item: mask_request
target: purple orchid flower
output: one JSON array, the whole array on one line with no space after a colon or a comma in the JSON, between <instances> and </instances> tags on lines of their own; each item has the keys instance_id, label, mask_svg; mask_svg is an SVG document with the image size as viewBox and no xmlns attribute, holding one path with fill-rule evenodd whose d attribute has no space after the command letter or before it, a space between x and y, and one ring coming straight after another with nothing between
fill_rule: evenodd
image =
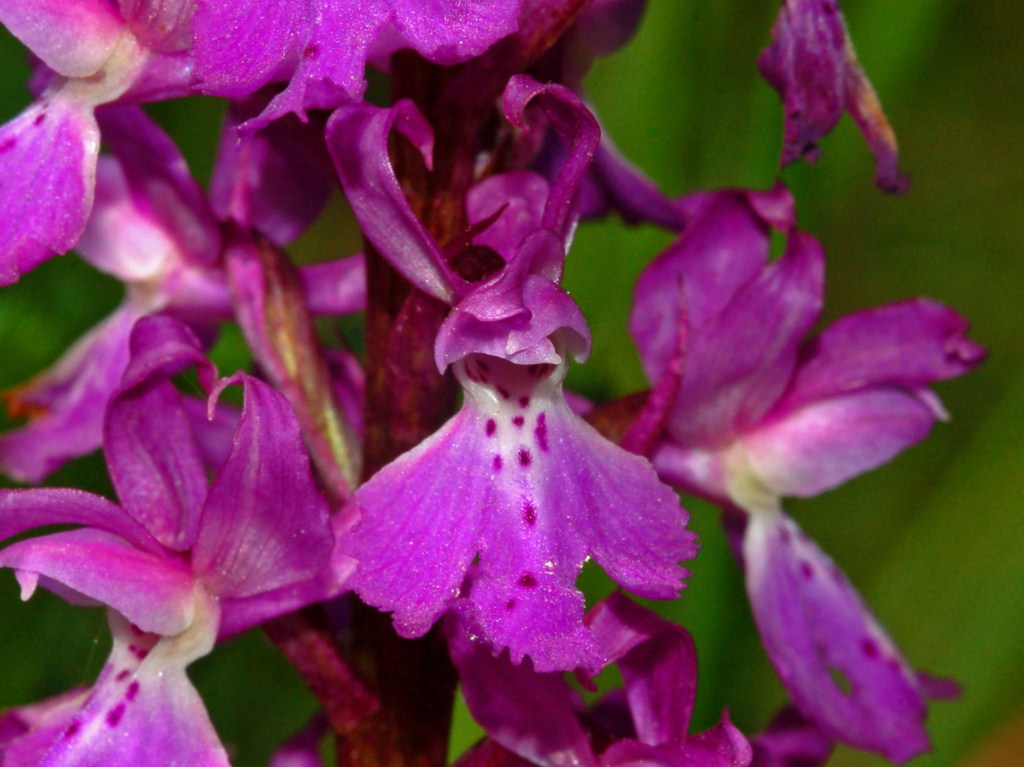
<instances>
[{"instance_id":1,"label":"purple orchid flower","mask_svg":"<svg viewBox=\"0 0 1024 767\"><path fill-rule=\"evenodd\" d=\"M832 131L844 111L849 111L865 138L876 159L876 184L887 193L903 193L908 181L899 173L896 137L883 112L879 98L859 63L837 0L783 0L779 16L772 30L773 41L760 55L758 65L763 76L779 93L785 108L785 129L782 164L786 165L801 157L813 163L818 155L818 141Z\"/></svg>"},{"instance_id":2,"label":"purple orchid flower","mask_svg":"<svg viewBox=\"0 0 1024 767\"><path fill-rule=\"evenodd\" d=\"M539 175L523 172L502 174L481 182L468 194L467 207L474 245L491 249L505 264L495 275L469 283L452 270L440 248L412 213L399 188L386 151L388 132L396 125L419 147L429 163L430 128L409 102L386 111L363 105L342 108L329 122L329 138L345 192L365 232L386 259L418 288L453 306L436 339L435 354L439 370L451 366L465 394L462 410L431 437L381 470L356 492L361 521L347 541L348 552L361 563L353 586L368 603L393 612L397 631L406 636L420 636L451 606L464 611L496 647L508 647L516 663L529 654L535 667L544 671L601 666L604 653L583 624L584 603L574 581L585 558L592 556L622 585L646 597L665 598L677 594L684 572L677 563L695 554L694 536L684 529L685 516L674 494L657 480L648 463L606 441L569 408L561 388L570 355L583 360L589 349L589 332L578 308L557 284L575 221L577 188L598 139L596 124L576 97L562 86L542 86L527 77L512 78L504 97L507 116L521 125L527 104L535 98L574 149L552 186Z\"/></svg>"},{"instance_id":3,"label":"purple orchid flower","mask_svg":"<svg viewBox=\"0 0 1024 767\"><path fill-rule=\"evenodd\" d=\"M693 641L686 630L633 603L621 594L613 594L590 610L586 619L609 664L615 663L623 675L624 691L606 694L585 714L561 674L535 672L528 662L514 666L504 654L497 656L455 620L449 625L450 650L461 679L463 693L471 713L493 741L532 764L543 767L570 764L586 767L613 767L644 764L653 767L747 767L752 757L751 745L724 715L721 722L708 731L693 736L688 732L696 694L697 658ZM593 743L607 744L599 753Z\"/></svg>"},{"instance_id":4,"label":"purple orchid flower","mask_svg":"<svg viewBox=\"0 0 1024 767\"><path fill-rule=\"evenodd\" d=\"M132 356L121 387L109 408L104 440L108 466L122 505L73 489L0 490L0 539L47 525L82 525L77 529L29 538L0 550L0 565L14 569L26 599L41 584L76 604L107 604L114 643L111 656L88 696L77 706L53 702L43 706L48 742L34 744L42 759L18 764L69 765L83 763L130 766L149 764L227 765L227 759L198 695L185 675L186 665L210 652L217 639L339 592L347 568L331 562L334 539L327 503L315 487L299 428L285 398L260 382L241 373L214 386L215 370L202 354L199 341L185 326L165 317L140 319L132 335ZM227 459L210 485L181 397L168 378L190 364L197 367L201 384L212 389L211 409L224 386L239 382L245 390L245 402ZM0 747L8 759L12 748L28 748L22 737Z\"/></svg>"},{"instance_id":5,"label":"purple orchid flower","mask_svg":"<svg viewBox=\"0 0 1024 767\"><path fill-rule=\"evenodd\" d=\"M818 319L822 303L823 253L816 240L794 230L792 198L780 187L768 192L725 191L692 198L693 221L679 240L649 266L638 281L631 325L648 376L664 391L666 380L675 395L654 404L663 410L664 438L652 451L652 461L665 481L746 515L742 546L749 598L768 654L799 709L832 737L903 761L929 747L923 723L928 685L913 672L837 566L781 511L781 496L813 496L883 463L926 436L935 421L946 416L928 384L965 373L983 358L983 349L965 337L967 321L949 309L928 300L909 301L851 315L837 322L808 343L802 339ZM788 233L787 250L776 262L768 262L772 228ZM831 675L838 672L848 681L848 690Z\"/></svg>"},{"instance_id":6,"label":"purple orchid flower","mask_svg":"<svg viewBox=\"0 0 1024 767\"><path fill-rule=\"evenodd\" d=\"M303 196L303 204L282 202L280 191L296 188L298 171L313 163L298 163L291 174L280 172L282 146L315 154L317 145L297 121L282 120L240 148L237 141L225 141L216 169L213 199L208 201L172 140L135 106L106 109L100 116L104 137L116 153L99 158L95 207L77 249L90 264L123 282L128 292L122 306L69 349L53 367L4 396L12 415L27 414L29 423L0 437L0 470L19 481L37 482L68 460L94 451L101 443L103 412L128 363L128 336L139 317L167 311L212 338L214 322L233 319L231 296L221 265L223 242L214 209L244 225L255 226L281 244L295 238L314 218L327 195L315 174L306 175L306 185L316 193ZM365 281L361 255L306 268L301 271L310 308L316 314L340 314L361 310L365 300Z\"/></svg>"},{"instance_id":7,"label":"purple orchid flower","mask_svg":"<svg viewBox=\"0 0 1024 767\"><path fill-rule=\"evenodd\" d=\"M306 108L332 109L344 103L359 100L365 88L365 69L372 48L383 46L389 50L410 47L429 60L447 66L474 57L516 29L521 0L469 0L452 4L435 0L286 0L246 0L228 3L200 2L195 15L195 46L197 74L204 92L236 98L250 95L269 82L287 82L287 87L271 101L264 112L246 125L247 130L256 130L291 111L304 116Z\"/></svg>"},{"instance_id":8,"label":"purple orchid flower","mask_svg":"<svg viewBox=\"0 0 1024 767\"><path fill-rule=\"evenodd\" d=\"M100 134L94 111L103 104L135 102L186 95L191 79L189 48L192 0L111 3L104 0L68 0L64 2L25 3L18 0L1 0L0 20L52 72L44 91L26 111L0 129L0 216L19 225L4 227L0 235L0 285L8 285L55 254L68 251L81 235L92 207Z\"/></svg>"}]
</instances>

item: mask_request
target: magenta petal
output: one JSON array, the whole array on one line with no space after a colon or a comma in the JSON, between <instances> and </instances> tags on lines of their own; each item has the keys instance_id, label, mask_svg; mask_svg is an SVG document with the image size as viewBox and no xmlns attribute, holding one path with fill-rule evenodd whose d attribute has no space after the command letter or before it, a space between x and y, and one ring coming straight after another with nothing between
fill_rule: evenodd
<instances>
[{"instance_id":1,"label":"magenta petal","mask_svg":"<svg viewBox=\"0 0 1024 767\"><path fill-rule=\"evenodd\" d=\"M29 421L23 426L0 436L0 468L11 477L22 482L38 482L68 460L90 453L101 445L102 427L106 404L116 390L128 362L130 332L139 314L131 304L126 304L80 339L50 368L23 385L3 395L9 410L16 415L23 411L29 414Z\"/></svg>"},{"instance_id":2,"label":"magenta petal","mask_svg":"<svg viewBox=\"0 0 1024 767\"><path fill-rule=\"evenodd\" d=\"M310 265L301 268L299 272L305 292L307 305L311 314L322 315L337 315L353 313L364 309L366 304L366 282L365 261L362 253L333 261Z\"/></svg>"},{"instance_id":3,"label":"magenta petal","mask_svg":"<svg viewBox=\"0 0 1024 767\"><path fill-rule=\"evenodd\" d=\"M482 53L499 39L516 31L519 13L522 0L471 0L467 2L453 3L446 0L390 0L393 23L398 32L418 52L430 61L446 65L455 64Z\"/></svg>"},{"instance_id":4,"label":"magenta petal","mask_svg":"<svg viewBox=\"0 0 1024 767\"><path fill-rule=\"evenodd\" d=\"M228 759L197 692L185 674L186 663L212 649L212 638L205 642L190 638L195 646L179 650L173 638L156 641L156 637L138 633L117 616L111 615L111 624L114 631L114 645L111 655L92 692L71 724L55 742L42 763L47 767L80 767L87 765L110 767L138 767L142 765L187 765L191 767L229 767Z\"/></svg>"},{"instance_id":5,"label":"magenta petal","mask_svg":"<svg viewBox=\"0 0 1024 767\"><path fill-rule=\"evenodd\" d=\"M66 77L85 77L96 73L107 60L125 29L125 24L109 1L103 0L36 0L28 4L22 0L0 0L0 22L50 68Z\"/></svg>"},{"instance_id":6,"label":"magenta petal","mask_svg":"<svg viewBox=\"0 0 1024 767\"><path fill-rule=\"evenodd\" d=\"M0 716L0 762L6 767L35 767L42 763L42 759L53 743L69 726L86 698L88 690L78 688L35 704L9 709Z\"/></svg>"},{"instance_id":7,"label":"magenta petal","mask_svg":"<svg viewBox=\"0 0 1024 767\"><path fill-rule=\"evenodd\" d=\"M923 394L898 388L877 387L851 394L812 402L744 435L741 439L752 470L763 484L778 496L810 497L839 485L851 478L885 463L905 449L926 437L938 415L931 398Z\"/></svg>"},{"instance_id":8,"label":"magenta petal","mask_svg":"<svg viewBox=\"0 0 1024 767\"><path fill-rule=\"evenodd\" d=\"M366 237L377 247L383 257L417 288L450 304L465 283L451 270L435 240L416 217L403 194L388 155L387 146L389 135L393 127L403 133L422 153L428 164L433 142L431 127L411 102L402 100L389 110L358 104L340 108L327 123L327 141L345 193Z\"/></svg>"},{"instance_id":9,"label":"magenta petal","mask_svg":"<svg viewBox=\"0 0 1024 767\"><path fill-rule=\"evenodd\" d=\"M693 196L679 202L687 212L688 223L680 238L645 269L636 285L630 328L649 380L656 381L677 352L677 336L680 313L684 305L691 328L703 327L724 311L735 294L761 272L768 260L771 228L787 228L793 224L793 200L786 189L779 187L767 192L732 190Z\"/></svg>"},{"instance_id":10,"label":"magenta petal","mask_svg":"<svg viewBox=\"0 0 1024 767\"><path fill-rule=\"evenodd\" d=\"M719 444L759 421L784 393L796 365L799 345L804 335L817 320L821 309L825 257L817 240L794 231L784 255L736 292L721 314L703 326L691 320L685 367L669 429L674 438L684 444ZM687 287L687 309L691 292Z\"/></svg>"},{"instance_id":11,"label":"magenta petal","mask_svg":"<svg viewBox=\"0 0 1024 767\"><path fill-rule=\"evenodd\" d=\"M807 719L792 707L787 707L774 717L767 729L753 739L754 757L754 767L823 767L831 756L835 745L833 739L824 734L813 722Z\"/></svg>"},{"instance_id":12,"label":"magenta petal","mask_svg":"<svg viewBox=\"0 0 1024 767\"><path fill-rule=\"evenodd\" d=\"M694 641L685 629L634 603L621 594L615 593L596 605L588 614L588 623L594 636L609 660L617 664L622 674L630 709L638 740L651 745L686 741L696 693L697 677L697 657Z\"/></svg>"},{"instance_id":13,"label":"magenta petal","mask_svg":"<svg viewBox=\"0 0 1024 767\"><path fill-rule=\"evenodd\" d=\"M752 750L746 739L726 717L722 722L706 732L689 737L685 743L675 743L652 745L630 740L625 740L614 743L601 755L601 767L747 767L751 764Z\"/></svg>"},{"instance_id":14,"label":"magenta petal","mask_svg":"<svg viewBox=\"0 0 1024 767\"><path fill-rule=\"evenodd\" d=\"M142 551L160 553L163 549L144 528L121 508L100 496L73 489L32 489L28 490L0 490L0 541L34 528L49 525L84 525L113 533L129 542Z\"/></svg>"},{"instance_id":15,"label":"magenta petal","mask_svg":"<svg viewBox=\"0 0 1024 767\"><path fill-rule=\"evenodd\" d=\"M768 655L797 707L829 735L859 748L875 751L898 763L929 749L929 741L922 724L926 713L924 696L915 675L838 567L781 512L763 512L750 515L743 547L750 603Z\"/></svg>"},{"instance_id":16,"label":"magenta petal","mask_svg":"<svg viewBox=\"0 0 1024 767\"><path fill-rule=\"evenodd\" d=\"M133 354L120 391L110 403L104 430L104 445L109 473L124 507L167 547L174 550L187 550L195 538L202 506L208 487L205 469L181 395L167 377L197 358L209 366L202 357L197 341L185 327L164 318L144 318L136 324L131 340Z\"/></svg>"},{"instance_id":17,"label":"magenta petal","mask_svg":"<svg viewBox=\"0 0 1024 767\"><path fill-rule=\"evenodd\" d=\"M0 219L19 224L0 227L0 286L16 282L21 274L26 273L57 253L64 253L74 245L84 229L93 201L93 187L99 143L99 131L91 109L60 97L37 102L12 121L0 128Z\"/></svg>"},{"instance_id":18,"label":"magenta petal","mask_svg":"<svg viewBox=\"0 0 1024 767\"><path fill-rule=\"evenodd\" d=\"M81 529L34 538L14 544L0 551L0 565L21 572L41 575L77 592L114 608L145 631L171 635L182 632L192 622L194 578L185 565L165 557L140 551L119 537L99 530Z\"/></svg>"},{"instance_id":19,"label":"magenta petal","mask_svg":"<svg viewBox=\"0 0 1024 767\"><path fill-rule=\"evenodd\" d=\"M577 720L569 688L560 674L535 672L529 660L517 665L512 664L505 653L496 655L485 642L470 637L467 627L452 616L446 626L452 660L459 672L462 691L468 707L474 718L497 743L535 764L548 765L572 764L583 767L597 763L584 732Z\"/></svg>"},{"instance_id":20,"label":"magenta petal","mask_svg":"<svg viewBox=\"0 0 1024 767\"><path fill-rule=\"evenodd\" d=\"M964 374L984 359L985 350L965 336L970 326L965 318L941 304L925 299L916 299L856 313L837 320L809 343L801 355L802 360L788 395L780 405L781 409L795 408L814 400L877 385L893 385L912 389Z\"/></svg>"},{"instance_id":21,"label":"magenta petal","mask_svg":"<svg viewBox=\"0 0 1024 767\"><path fill-rule=\"evenodd\" d=\"M222 596L246 597L310 578L326 565L334 540L330 526L328 505L314 484L309 461L296 418L285 398L267 385L241 373L218 384L214 397L227 385L240 382L245 389L243 411L235 433L232 450L211 487L203 511L201 526L193 548L193 566L215 593Z\"/></svg>"}]
</instances>

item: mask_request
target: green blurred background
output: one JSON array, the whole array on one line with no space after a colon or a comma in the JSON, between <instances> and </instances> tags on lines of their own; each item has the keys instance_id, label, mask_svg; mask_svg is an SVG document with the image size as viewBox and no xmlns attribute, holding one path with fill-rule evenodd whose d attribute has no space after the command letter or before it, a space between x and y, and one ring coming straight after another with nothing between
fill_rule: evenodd
<instances>
[{"instance_id":1,"label":"green blurred background","mask_svg":"<svg viewBox=\"0 0 1024 767\"><path fill-rule=\"evenodd\" d=\"M797 521L844 567L915 666L962 682L962 700L933 705L929 723L936 751L913 762L922 767L1024 765L1024 540L1022 443L1024 387L1024 257L1024 151L1020 148L1024 123L1024 6L1017 0L972 3L947 0L846 0L844 10L860 55L901 141L903 167L913 178L905 198L886 197L874 188L872 158L848 118L824 143L817 166L795 165L781 174L796 195L801 226L821 239L829 255L825 318L920 294L941 300L972 318L974 338L992 350L990 358L975 374L938 387L953 420L887 467L814 500L788 504ZM586 85L605 126L623 151L673 195L718 186L770 186L776 177L782 115L776 96L758 76L754 64L777 10L776 0L652 0L639 34L623 52L599 63ZM729 557L712 508L687 503L704 544L683 599L661 608L693 631L702 661L696 727L709 726L726 706L742 729L756 732L785 699L753 630L739 574ZM595 337L593 360L571 372L569 383L593 398L616 397L645 385L625 328L632 284L641 269L671 238L651 228L628 229L613 222L583 226L570 257L566 282L587 316ZM91 681L105 658L109 641L102 611L71 608L44 592L20 605L13 577L0 577L0 707L24 703ZM216 725L239 767L264 764L274 745L303 724L316 705L260 632L251 632L191 667ZM70 257L54 260L0 293L0 389L14 385L40 370L120 301L120 286ZM223 105L214 100L156 106L152 112L174 133L200 179L209 173ZM0 31L0 121L11 118L27 103L23 50L5 31ZM296 248L301 258L326 259L357 249L358 236L335 221L317 226ZM49 481L110 493L99 456L70 464ZM214 352L225 373L246 362L237 332L228 330ZM841 749L831 762L836 767L881 765L883 760ZM463 749L478 732L461 710L452 747ZM592 596L610 588L599 572L583 576Z\"/></svg>"}]
</instances>

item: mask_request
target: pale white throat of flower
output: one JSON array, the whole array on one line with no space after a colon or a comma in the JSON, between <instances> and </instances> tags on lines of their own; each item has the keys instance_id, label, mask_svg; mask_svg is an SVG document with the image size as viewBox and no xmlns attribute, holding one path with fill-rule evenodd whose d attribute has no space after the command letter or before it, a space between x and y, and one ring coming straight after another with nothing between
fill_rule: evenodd
<instances>
[{"instance_id":1,"label":"pale white throat of flower","mask_svg":"<svg viewBox=\"0 0 1024 767\"><path fill-rule=\"evenodd\" d=\"M777 493L766 485L753 469L746 450L741 441L737 441L723 452L721 464L723 469L726 491L731 501L750 515L764 517L782 513L781 499Z\"/></svg>"},{"instance_id":2,"label":"pale white throat of flower","mask_svg":"<svg viewBox=\"0 0 1024 767\"><path fill-rule=\"evenodd\" d=\"M76 102L81 106L92 108L114 101L126 92L133 83L150 57L150 52L140 44L137 38L126 28L103 65L94 74L84 77L67 79L57 76L44 95L44 99L65 99ZM98 151L98 147L88 149Z\"/></svg>"}]
</instances>

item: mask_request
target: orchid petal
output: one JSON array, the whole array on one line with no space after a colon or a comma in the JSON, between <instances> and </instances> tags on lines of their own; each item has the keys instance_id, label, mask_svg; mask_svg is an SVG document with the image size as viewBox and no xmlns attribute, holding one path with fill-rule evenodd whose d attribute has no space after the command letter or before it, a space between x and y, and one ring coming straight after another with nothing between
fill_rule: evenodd
<instances>
[{"instance_id":1,"label":"orchid petal","mask_svg":"<svg viewBox=\"0 0 1024 767\"><path fill-rule=\"evenodd\" d=\"M924 696L915 675L837 566L789 519L777 511L751 514L743 545L749 599L768 655L798 708L828 735L862 749L875 751L898 763L904 761L930 747L923 723L926 711Z\"/></svg>"},{"instance_id":2,"label":"orchid petal","mask_svg":"<svg viewBox=\"0 0 1024 767\"><path fill-rule=\"evenodd\" d=\"M365 259L361 253L333 261L310 265L301 268L299 274L304 287L308 307L311 314L320 315L340 315L353 313L365 309L366 303L366 282Z\"/></svg>"},{"instance_id":3,"label":"orchid petal","mask_svg":"<svg viewBox=\"0 0 1024 767\"><path fill-rule=\"evenodd\" d=\"M0 0L0 23L5 26L51 69L66 77L85 77L96 73L108 59L125 29L124 22L107 0L38 0L28 4L20 0Z\"/></svg>"},{"instance_id":4,"label":"orchid petal","mask_svg":"<svg viewBox=\"0 0 1024 767\"><path fill-rule=\"evenodd\" d=\"M192 622L194 579L185 565L165 557L140 551L119 537L99 530L81 529L43 536L15 543L0 551L0 565L22 572L44 576L78 593L114 608L143 630L168 635L180 633Z\"/></svg>"},{"instance_id":5,"label":"orchid petal","mask_svg":"<svg viewBox=\"0 0 1024 767\"><path fill-rule=\"evenodd\" d=\"M57 253L64 253L74 245L84 229L93 201L93 187L99 144L99 131L91 109L59 96L52 99L36 102L15 119L0 128L0 219L19 224L0 227L0 286L16 282L21 274L28 272Z\"/></svg>"},{"instance_id":6,"label":"orchid petal","mask_svg":"<svg viewBox=\"0 0 1024 767\"><path fill-rule=\"evenodd\" d=\"M442 0L389 0L394 25L399 34L418 52L430 61L445 65L455 64L481 54L499 39L516 31L518 27L518 18L522 0L473 0L469 2L453 3Z\"/></svg>"},{"instance_id":7,"label":"orchid petal","mask_svg":"<svg viewBox=\"0 0 1024 767\"><path fill-rule=\"evenodd\" d=\"M388 155L387 144L393 126L410 139L429 164L433 138L430 126L411 102L402 100L388 111L363 104L350 105L339 109L327 123L327 141L345 193L365 235L380 252L382 256L417 288L450 304L463 287L463 280L451 270L436 242L415 216L400 187Z\"/></svg>"},{"instance_id":8,"label":"orchid petal","mask_svg":"<svg viewBox=\"0 0 1024 767\"><path fill-rule=\"evenodd\" d=\"M244 406L235 435L232 450L211 487L204 506L201 525L193 547L193 566L215 593L222 596L245 597L298 582L316 574L326 565L333 543L327 503L314 485L308 458L296 418L285 398L268 386L242 373L221 382L213 394L213 402L226 385L240 382L244 388Z\"/></svg>"},{"instance_id":9,"label":"orchid petal","mask_svg":"<svg viewBox=\"0 0 1024 767\"><path fill-rule=\"evenodd\" d=\"M849 479L887 462L908 447L924 439L938 416L929 398L916 392L886 387L876 387L851 394L812 402L745 434L741 441L752 471L765 486L779 496L810 497L837 486Z\"/></svg>"},{"instance_id":10,"label":"orchid petal","mask_svg":"<svg viewBox=\"0 0 1024 767\"><path fill-rule=\"evenodd\" d=\"M139 315L134 306L128 303L82 337L51 367L25 384L3 394L9 411L15 415L25 412L29 419L26 425L0 436L0 468L11 477L24 482L38 482L69 460L92 452L101 445L103 419L107 403L117 388L128 362L130 332Z\"/></svg>"},{"instance_id":11,"label":"orchid petal","mask_svg":"<svg viewBox=\"0 0 1024 767\"><path fill-rule=\"evenodd\" d=\"M774 717L767 729L752 740L755 767L823 767L831 756L835 745L833 739L824 734L812 721L806 718L794 708L787 707Z\"/></svg>"}]
</instances>

